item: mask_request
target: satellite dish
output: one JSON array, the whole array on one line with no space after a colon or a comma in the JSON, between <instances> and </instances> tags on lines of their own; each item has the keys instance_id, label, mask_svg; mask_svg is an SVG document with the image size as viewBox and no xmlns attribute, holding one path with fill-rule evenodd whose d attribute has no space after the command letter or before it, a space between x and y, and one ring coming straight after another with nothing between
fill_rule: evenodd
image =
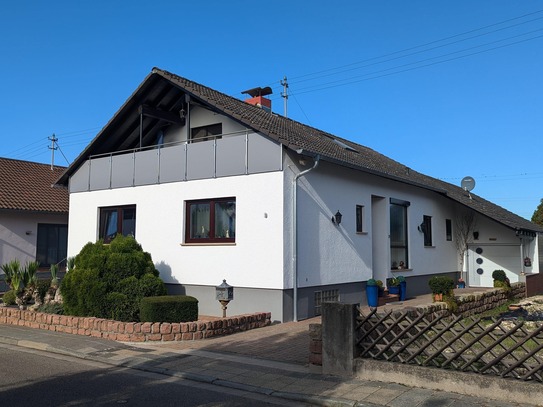
<instances>
[{"instance_id":1,"label":"satellite dish","mask_svg":"<svg viewBox=\"0 0 543 407\"><path fill-rule=\"evenodd\" d=\"M461 186L464 190L469 192L472 191L475 186L475 182L474 178L470 176L467 176L463 178L461 182Z\"/></svg>"}]
</instances>

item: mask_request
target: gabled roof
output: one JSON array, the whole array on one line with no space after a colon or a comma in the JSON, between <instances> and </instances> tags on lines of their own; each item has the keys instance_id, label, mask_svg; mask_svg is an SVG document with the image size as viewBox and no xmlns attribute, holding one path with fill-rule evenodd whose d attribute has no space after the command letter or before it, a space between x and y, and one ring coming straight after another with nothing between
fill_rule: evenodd
<instances>
[{"instance_id":1,"label":"gabled roof","mask_svg":"<svg viewBox=\"0 0 543 407\"><path fill-rule=\"evenodd\" d=\"M55 166L52 170L50 165L4 158L0 158L0 210L12 210L34 212L68 214L68 208L69 196L67 190L63 188L53 187L53 185L58 178L67 168Z\"/></svg>"},{"instance_id":2,"label":"gabled roof","mask_svg":"<svg viewBox=\"0 0 543 407\"><path fill-rule=\"evenodd\" d=\"M110 121L57 181L60 184L67 185L69 176L87 159L93 155L135 148L142 142L142 135L139 131L140 123L139 106L143 105L177 114L182 107L186 97L234 120L281 143L287 148L311 156L319 156L321 160L332 162L340 165L431 190L449 198L513 229L543 233L543 228L519 216L472 193L470 197L462 188L417 172L369 148L331 134L248 104L240 100L158 68L154 68L151 72ZM144 122L143 145L145 145L145 134L151 134L153 129L159 126L159 120Z\"/></svg>"}]
</instances>

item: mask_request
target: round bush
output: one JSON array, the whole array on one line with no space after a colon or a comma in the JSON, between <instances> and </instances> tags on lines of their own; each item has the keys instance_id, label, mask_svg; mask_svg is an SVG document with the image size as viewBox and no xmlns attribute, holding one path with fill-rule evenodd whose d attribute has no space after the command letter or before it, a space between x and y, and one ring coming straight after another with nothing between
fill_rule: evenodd
<instances>
[{"instance_id":1,"label":"round bush","mask_svg":"<svg viewBox=\"0 0 543 407\"><path fill-rule=\"evenodd\" d=\"M498 281L505 282L507 277L506 278L506 274L504 270L498 269L499 270L494 270L492 274L492 278L496 281Z\"/></svg>"},{"instance_id":2,"label":"round bush","mask_svg":"<svg viewBox=\"0 0 543 407\"><path fill-rule=\"evenodd\" d=\"M75 258L75 266L73 270L67 273L62 281L60 289L64 299L64 310L66 314L78 316L93 316L101 318L112 318L123 321L138 321L140 300L145 296L165 295L166 291L164 284L160 278L149 253L143 252L142 248L133 237L126 237L119 235L108 245L104 245L102 240L95 243L88 243Z\"/></svg>"},{"instance_id":3,"label":"round bush","mask_svg":"<svg viewBox=\"0 0 543 407\"><path fill-rule=\"evenodd\" d=\"M3 301L5 305L15 305L16 303L16 294L14 290L10 290L6 292L5 292L3 296Z\"/></svg>"}]
</instances>

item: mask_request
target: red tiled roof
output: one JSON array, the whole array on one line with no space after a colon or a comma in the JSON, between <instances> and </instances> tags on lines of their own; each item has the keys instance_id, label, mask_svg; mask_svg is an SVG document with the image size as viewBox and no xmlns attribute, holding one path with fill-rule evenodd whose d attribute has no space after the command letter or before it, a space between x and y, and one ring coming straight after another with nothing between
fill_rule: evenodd
<instances>
[{"instance_id":1,"label":"red tiled roof","mask_svg":"<svg viewBox=\"0 0 543 407\"><path fill-rule=\"evenodd\" d=\"M10 210L33 211L55 213L68 213L69 194L66 188L52 187L56 180L64 172L65 167L54 166L52 170L50 165L4 158L0 158L0 210Z\"/></svg>"}]
</instances>

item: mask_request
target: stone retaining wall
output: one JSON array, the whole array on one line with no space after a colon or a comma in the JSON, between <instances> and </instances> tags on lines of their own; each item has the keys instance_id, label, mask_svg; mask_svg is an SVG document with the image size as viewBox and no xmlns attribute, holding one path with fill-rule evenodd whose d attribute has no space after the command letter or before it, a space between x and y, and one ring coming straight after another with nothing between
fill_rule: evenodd
<instances>
[{"instance_id":1,"label":"stone retaining wall","mask_svg":"<svg viewBox=\"0 0 543 407\"><path fill-rule=\"evenodd\" d=\"M263 327L271 324L271 313L259 313L236 316L209 321L200 321L180 323L122 322L90 317L76 317L43 313L6 307L0 307L0 324L7 324L94 337L129 342L162 341L189 341L227 335L242 331Z\"/></svg>"},{"instance_id":2,"label":"stone retaining wall","mask_svg":"<svg viewBox=\"0 0 543 407\"><path fill-rule=\"evenodd\" d=\"M480 293L467 294L458 296L456 296L456 301L458 305L458 310L454 313L465 317L481 313L488 310L496 308L506 303L510 299L516 299L525 298L526 288L525 283L519 283L521 282L511 284L512 291L508 294L502 289L498 289Z\"/></svg>"}]
</instances>

